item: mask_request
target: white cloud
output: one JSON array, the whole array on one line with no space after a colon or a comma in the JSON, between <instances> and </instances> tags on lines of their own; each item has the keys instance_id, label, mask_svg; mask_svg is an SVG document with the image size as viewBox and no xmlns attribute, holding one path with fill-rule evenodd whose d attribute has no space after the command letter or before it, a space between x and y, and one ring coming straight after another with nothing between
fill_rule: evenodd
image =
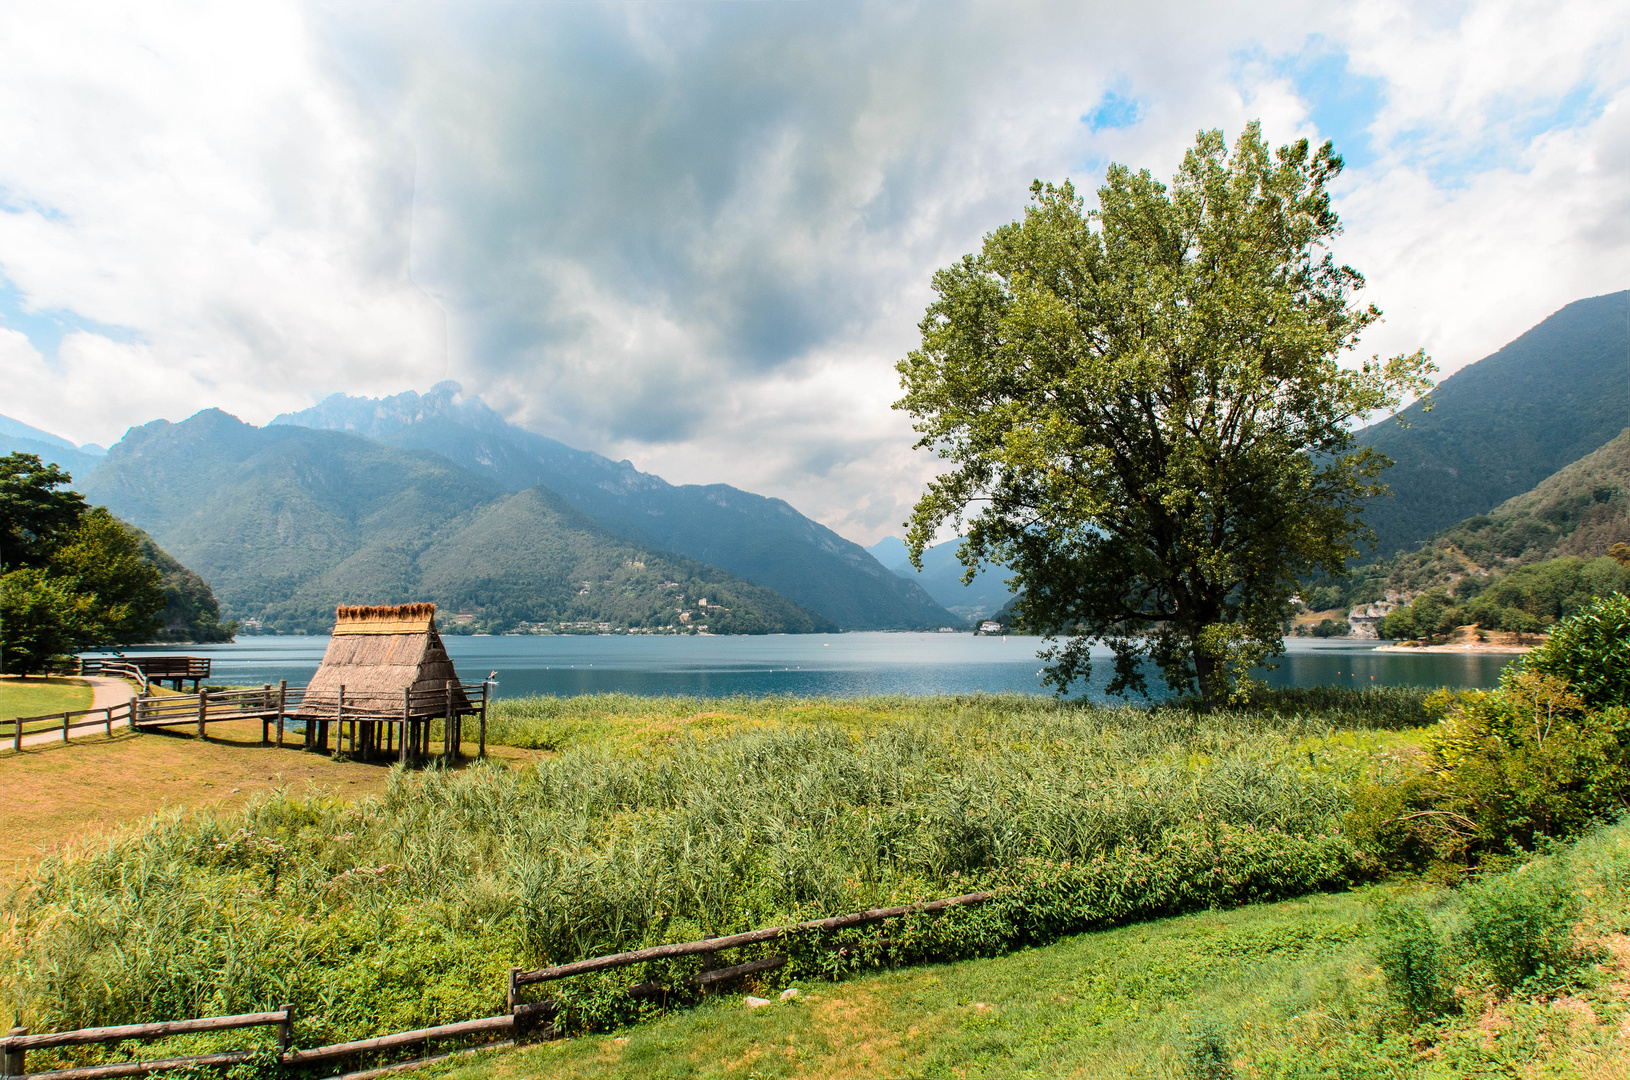
<instances>
[{"instance_id":1,"label":"white cloud","mask_svg":"<svg viewBox=\"0 0 1630 1080\"><path fill-rule=\"evenodd\" d=\"M1022 209L1029 180L1070 177L1090 192L1110 159L1170 174L1197 130L1262 119L1270 140L1368 133L1368 153L1342 180L1343 257L1364 271L1388 319L1365 344L1386 353L1426 346L1448 370L1481 357L1569 300L1623 286L1630 259L1626 31L1612 5L1481 2L1432 8L1399 0L1259 5L855 1L772 5L291 5L110 8L15 5L0 14L0 273L40 312L80 327L53 352L0 334L7 412L78 440L115 438L125 425L217 404L257 422L335 391L380 395L452 377L529 426L682 481L727 482L781 497L864 543L896 528L935 466L896 412L894 362L913 346L931 275ZM1290 61L1314 49L1380 86L1379 107L1353 131L1320 132L1321 112ZM1082 121L1110 90L1137 104L1137 123L1094 131Z\"/></svg>"},{"instance_id":2,"label":"white cloud","mask_svg":"<svg viewBox=\"0 0 1630 1080\"><path fill-rule=\"evenodd\" d=\"M174 417L217 404L260 420L306 399L305 388L334 378L384 389L438 378L446 371L442 314L408 277L413 152L404 139L357 106L352 92L326 72L299 12L279 5L82 6L10 5L0 20L0 196L0 273L22 296L29 312L67 312L71 324L97 323L134 342L123 382L163 384L176 393L158 408ZM112 439L151 402L114 382L78 384L79 406L58 416L53 428L75 438ZM13 402L13 409L42 408L45 401Z\"/></svg>"}]
</instances>

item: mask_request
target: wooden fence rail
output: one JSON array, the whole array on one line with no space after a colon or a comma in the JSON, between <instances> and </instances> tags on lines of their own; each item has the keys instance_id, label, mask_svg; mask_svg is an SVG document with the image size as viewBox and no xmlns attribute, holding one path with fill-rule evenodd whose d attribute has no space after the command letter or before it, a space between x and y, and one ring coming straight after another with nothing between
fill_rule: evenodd
<instances>
[{"instance_id":1,"label":"wooden fence rail","mask_svg":"<svg viewBox=\"0 0 1630 1080\"><path fill-rule=\"evenodd\" d=\"M123 677L132 677L128 672L137 671L145 691L147 682L171 682L175 690L180 691L182 682L190 680L196 693L201 681L211 678L212 658L166 654L162 655L134 655L115 657L98 657L80 658L77 662L77 674L84 675L108 674Z\"/></svg>"},{"instance_id":2,"label":"wooden fence rail","mask_svg":"<svg viewBox=\"0 0 1630 1080\"><path fill-rule=\"evenodd\" d=\"M132 704L127 702L114 706L0 720L0 741L10 740L14 751L21 752L23 735L60 730L62 741L66 742L72 730L101 726L110 737L116 722L129 724L133 714ZM52 722L51 726L42 726L31 732L24 731L27 726ZM96 716L100 719L74 721L74 717Z\"/></svg>"},{"instance_id":3,"label":"wooden fence rail","mask_svg":"<svg viewBox=\"0 0 1630 1080\"><path fill-rule=\"evenodd\" d=\"M292 1044L294 1012L292 1004L271 1012L93 1028L34 1035L19 1027L0 1039L0 1077L39 1080L105 1080L201 1066L228 1066L251 1060L267 1051L245 1050L26 1073L26 1050L154 1038L266 1025L278 1026L278 1064L298 1068L346 1056L392 1049L492 1032L515 1032L533 1021L552 1019L558 1010L551 1001L524 1003L517 998L521 986L672 957L715 953L724 949L773 940L797 931L842 929L917 913L932 913L987 901L995 894L987 891L922 903L864 911L722 937L659 946L528 971L513 967L508 974L507 1013L308 1049L295 1049ZM701 973L689 981L703 989L732 979L785 966L788 957L779 954ZM374 1076L443 1060L447 1055L388 1066L359 1075ZM629 988L630 996L647 997L663 993L662 987L640 984Z\"/></svg>"},{"instance_id":4,"label":"wooden fence rail","mask_svg":"<svg viewBox=\"0 0 1630 1080\"><path fill-rule=\"evenodd\" d=\"M29 1034L26 1028L14 1028L0 1040L0 1076L19 1077L26 1075L26 1052L30 1049L154 1039L189 1033L224 1031L256 1026L277 1026L279 1051L286 1055L292 1040L293 1005L284 1005L281 1009L269 1012L89 1028L57 1033ZM236 1064L251 1059L259 1051L233 1051L225 1053L125 1062L35 1073L34 1077L48 1077L54 1080L93 1080L208 1065Z\"/></svg>"},{"instance_id":5,"label":"wooden fence rail","mask_svg":"<svg viewBox=\"0 0 1630 1080\"><path fill-rule=\"evenodd\" d=\"M835 930L915 913L932 913L955 907L981 903L990 899L993 893L986 891L919 904L866 911L804 922L789 926L763 929L722 937L658 946L556 966L531 970L511 969L511 1001L518 987L656 960L717 952L725 949L774 940L792 932L812 930Z\"/></svg>"}]
</instances>

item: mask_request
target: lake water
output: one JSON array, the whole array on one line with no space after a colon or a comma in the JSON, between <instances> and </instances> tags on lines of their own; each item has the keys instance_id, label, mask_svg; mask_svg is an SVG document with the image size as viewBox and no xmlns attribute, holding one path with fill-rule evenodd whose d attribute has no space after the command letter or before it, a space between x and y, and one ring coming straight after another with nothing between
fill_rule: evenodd
<instances>
[{"instance_id":1,"label":"lake water","mask_svg":"<svg viewBox=\"0 0 1630 1080\"><path fill-rule=\"evenodd\" d=\"M964 633L850 633L829 635L723 636L449 636L443 639L463 680L474 683L496 670L498 697L537 694L567 695L614 691L645 695L855 695L1002 692L1044 693L1036 653L1044 642L1031 636L979 637ZM1271 685L1382 685L1491 687L1510 655L1377 653L1372 645L1292 638L1287 656L1263 676ZM307 683L319 664L329 638L315 637L244 637L231 644L185 647L187 653L214 658L212 682L234 684ZM1096 658L1090 684L1073 686L1072 693L1103 701L1113 662L1106 650ZM1152 693L1163 687L1153 671L1148 679Z\"/></svg>"}]
</instances>

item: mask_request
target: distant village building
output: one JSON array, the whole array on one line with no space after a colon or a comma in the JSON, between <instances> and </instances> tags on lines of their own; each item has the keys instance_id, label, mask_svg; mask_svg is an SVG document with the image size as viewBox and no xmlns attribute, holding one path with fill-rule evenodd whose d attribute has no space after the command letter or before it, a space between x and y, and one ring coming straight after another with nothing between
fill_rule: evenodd
<instances>
[{"instance_id":1,"label":"distant village building","mask_svg":"<svg viewBox=\"0 0 1630 1080\"><path fill-rule=\"evenodd\" d=\"M1384 600L1351 609L1348 616L1351 638L1374 640L1379 639L1378 625L1383 618L1394 609L1397 604Z\"/></svg>"}]
</instances>

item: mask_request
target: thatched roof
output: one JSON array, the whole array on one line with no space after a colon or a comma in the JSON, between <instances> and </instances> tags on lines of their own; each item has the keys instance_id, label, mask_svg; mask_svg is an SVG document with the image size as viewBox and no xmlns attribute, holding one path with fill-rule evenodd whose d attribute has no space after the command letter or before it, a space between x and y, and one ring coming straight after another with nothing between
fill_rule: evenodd
<instances>
[{"instance_id":1,"label":"thatched roof","mask_svg":"<svg viewBox=\"0 0 1630 1080\"><path fill-rule=\"evenodd\" d=\"M343 686L348 712L355 706L399 717L405 691L412 690L414 715L441 715L445 710L445 691L450 683L454 688L454 708L466 711L471 706L459 686L459 678L436 630L434 604L420 603L391 606L341 606L336 609L336 624L322 663L306 690L301 712L316 715L335 709Z\"/></svg>"}]
</instances>

